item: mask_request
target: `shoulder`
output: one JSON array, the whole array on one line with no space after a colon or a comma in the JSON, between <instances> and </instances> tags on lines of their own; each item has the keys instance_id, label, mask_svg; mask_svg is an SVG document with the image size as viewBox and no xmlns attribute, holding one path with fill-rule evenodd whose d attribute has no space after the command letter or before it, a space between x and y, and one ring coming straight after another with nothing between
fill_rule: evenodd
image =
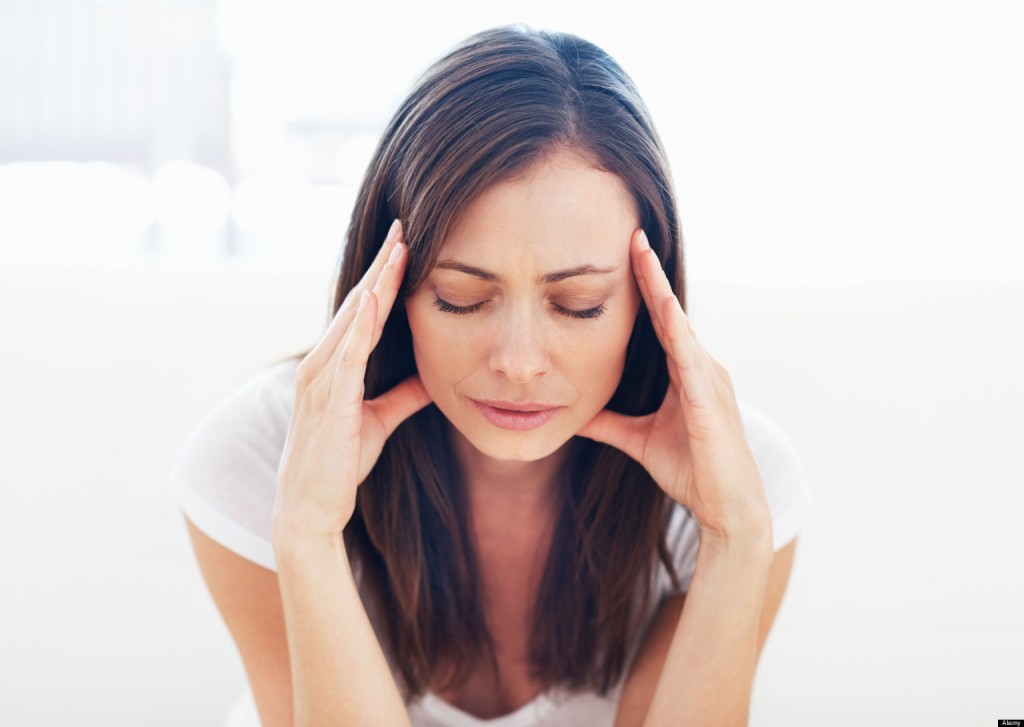
<instances>
[{"instance_id":1,"label":"shoulder","mask_svg":"<svg viewBox=\"0 0 1024 727\"><path fill-rule=\"evenodd\" d=\"M213 407L201 418L185 440L175 469L196 467L230 468L239 465L238 457L243 455L247 458L270 455L275 444L279 441L283 444L294 401L294 379L297 363L288 361L275 364L262 370L239 386Z\"/></svg>"},{"instance_id":2,"label":"shoulder","mask_svg":"<svg viewBox=\"0 0 1024 727\"><path fill-rule=\"evenodd\" d=\"M171 468L168 483L173 498L196 527L231 550L268 568L275 569L270 541L270 527L276 491L276 476L294 404L296 360L287 360L270 365L249 378L213 407L201 418L185 439Z\"/></svg>"},{"instance_id":3,"label":"shoulder","mask_svg":"<svg viewBox=\"0 0 1024 727\"><path fill-rule=\"evenodd\" d=\"M801 456L791 437L760 409L744 398L737 397L747 439L760 471L772 517L774 548L776 552L793 539L804 524L809 516L814 497L807 479Z\"/></svg>"},{"instance_id":4,"label":"shoulder","mask_svg":"<svg viewBox=\"0 0 1024 727\"><path fill-rule=\"evenodd\" d=\"M737 396L737 400L749 444L762 467L774 466L782 462L798 463L799 459L796 449L790 437L770 418L759 408L747 399Z\"/></svg>"}]
</instances>

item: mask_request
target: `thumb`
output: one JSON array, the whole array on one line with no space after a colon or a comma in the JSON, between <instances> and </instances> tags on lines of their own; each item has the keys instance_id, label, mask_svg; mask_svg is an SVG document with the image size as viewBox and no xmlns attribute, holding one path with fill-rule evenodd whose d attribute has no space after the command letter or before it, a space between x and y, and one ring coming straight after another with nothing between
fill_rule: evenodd
<instances>
[{"instance_id":1,"label":"thumb","mask_svg":"<svg viewBox=\"0 0 1024 727\"><path fill-rule=\"evenodd\" d=\"M577 435L592 439L615 447L642 464L642 457L651 415L639 416L630 416L604 409L578 431Z\"/></svg>"},{"instance_id":2,"label":"thumb","mask_svg":"<svg viewBox=\"0 0 1024 727\"><path fill-rule=\"evenodd\" d=\"M374 409L380 421L385 433L385 438L390 436L403 421L433 401L431 397L425 388L418 374L414 374L398 384L391 389L367 404Z\"/></svg>"}]
</instances>

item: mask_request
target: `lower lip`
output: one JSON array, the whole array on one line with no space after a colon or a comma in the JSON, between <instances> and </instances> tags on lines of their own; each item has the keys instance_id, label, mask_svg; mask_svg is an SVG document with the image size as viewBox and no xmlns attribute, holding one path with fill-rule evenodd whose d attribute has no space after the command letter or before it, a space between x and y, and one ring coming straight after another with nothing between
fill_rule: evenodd
<instances>
[{"instance_id":1,"label":"lower lip","mask_svg":"<svg viewBox=\"0 0 1024 727\"><path fill-rule=\"evenodd\" d=\"M496 408L471 400L491 424L503 429L520 431L534 429L544 424L556 415L564 406L541 411L527 412L520 412Z\"/></svg>"}]
</instances>

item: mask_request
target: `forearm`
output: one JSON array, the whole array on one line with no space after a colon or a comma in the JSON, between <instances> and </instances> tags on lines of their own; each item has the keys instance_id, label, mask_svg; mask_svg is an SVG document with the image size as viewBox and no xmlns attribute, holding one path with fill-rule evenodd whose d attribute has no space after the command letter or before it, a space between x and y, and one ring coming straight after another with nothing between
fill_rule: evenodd
<instances>
[{"instance_id":1,"label":"forearm","mask_svg":"<svg viewBox=\"0 0 1024 727\"><path fill-rule=\"evenodd\" d=\"M748 723L749 706L757 658L758 626L772 555L770 538L757 537L747 540L702 542L690 587L643 727L669 727L683 724L694 727L745 727Z\"/></svg>"},{"instance_id":2,"label":"forearm","mask_svg":"<svg viewBox=\"0 0 1024 727\"><path fill-rule=\"evenodd\" d=\"M410 725L408 714L358 593L343 544L340 539L334 542L308 542L293 540L275 550L289 652L296 727L360 726L393 727Z\"/></svg>"}]
</instances>

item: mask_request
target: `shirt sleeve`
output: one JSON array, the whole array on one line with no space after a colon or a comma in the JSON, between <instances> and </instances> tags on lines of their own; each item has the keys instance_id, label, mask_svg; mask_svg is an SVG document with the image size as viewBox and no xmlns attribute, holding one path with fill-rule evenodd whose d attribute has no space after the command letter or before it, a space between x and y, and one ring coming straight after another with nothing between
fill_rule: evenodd
<instances>
[{"instance_id":1,"label":"shirt sleeve","mask_svg":"<svg viewBox=\"0 0 1024 727\"><path fill-rule=\"evenodd\" d=\"M770 418L741 398L737 398L749 444L761 473L773 525L773 550L778 551L794 539L810 518L814 497L806 478L802 462L797 449L789 437Z\"/></svg>"},{"instance_id":2,"label":"shirt sleeve","mask_svg":"<svg viewBox=\"0 0 1024 727\"><path fill-rule=\"evenodd\" d=\"M268 569L277 570L270 535L278 466L286 437L294 393L294 363L286 362L263 371L231 394L205 415L187 436L169 473L168 484L171 496L191 522L201 531L230 550Z\"/></svg>"}]
</instances>

